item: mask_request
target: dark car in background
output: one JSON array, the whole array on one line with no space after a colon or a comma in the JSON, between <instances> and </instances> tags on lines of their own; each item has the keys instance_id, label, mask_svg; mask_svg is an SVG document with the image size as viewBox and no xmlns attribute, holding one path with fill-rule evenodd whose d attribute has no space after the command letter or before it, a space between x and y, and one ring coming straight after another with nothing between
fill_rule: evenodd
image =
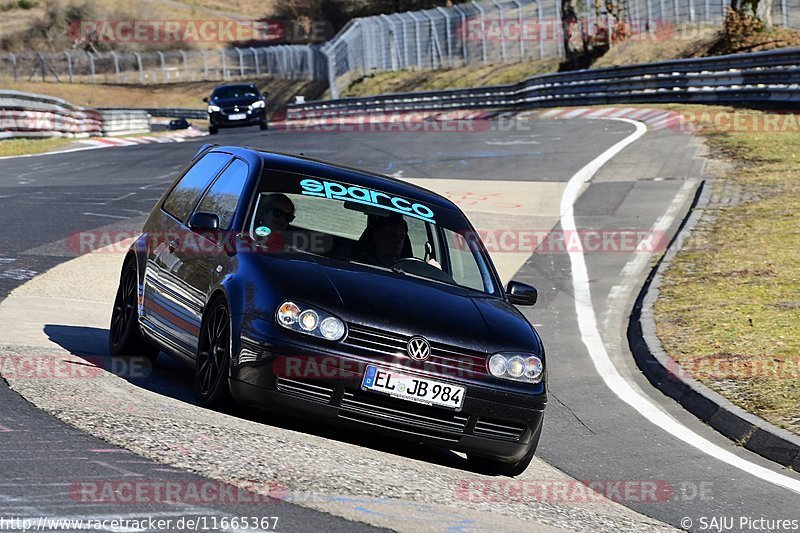
<instances>
[{"instance_id":1,"label":"dark car in background","mask_svg":"<svg viewBox=\"0 0 800 533\"><path fill-rule=\"evenodd\" d=\"M261 130L266 130L268 126L266 114L266 93L262 94L254 84L227 84L216 87L210 96L202 100L208 104L209 134L216 134L220 128L225 128L249 126L259 126Z\"/></svg>"},{"instance_id":2,"label":"dark car in background","mask_svg":"<svg viewBox=\"0 0 800 533\"><path fill-rule=\"evenodd\" d=\"M451 201L426 189L387 177L304 158L235 147L204 147L157 203L124 261L110 328L110 349L113 357L155 356L162 350L193 367L195 391L201 405L214 408L229 401L296 414L393 437L465 452L475 470L517 476L529 465L539 441L547 399L545 353L539 334L515 305L534 305L537 289L513 280L504 288L486 250L466 216Z\"/></svg>"}]
</instances>

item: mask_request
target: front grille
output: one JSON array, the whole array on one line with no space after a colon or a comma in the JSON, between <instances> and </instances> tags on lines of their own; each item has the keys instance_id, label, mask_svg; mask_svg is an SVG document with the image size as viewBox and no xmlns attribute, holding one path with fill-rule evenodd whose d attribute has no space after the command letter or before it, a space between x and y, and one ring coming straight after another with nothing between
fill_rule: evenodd
<instances>
[{"instance_id":1,"label":"front grille","mask_svg":"<svg viewBox=\"0 0 800 533\"><path fill-rule=\"evenodd\" d=\"M421 367L430 367L441 370L443 374L455 376L486 375L486 354L479 352L435 342L431 342L431 355L425 362L414 361L407 357L407 343L411 337L362 326L349 325L348 336L344 340L344 344L381 354L407 358L411 365Z\"/></svg>"},{"instance_id":2,"label":"front grille","mask_svg":"<svg viewBox=\"0 0 800 533\"><path fill-rule=\"evenodd\" d=\"M526 428L524 425L503 421L499 421L491 419L480 418L477 422L474 429L474 435L484 437L500 440L518 441L524 433Z\"/></svg>"},{"instance_id":3,"label":"front grille","mask_svg":"<svg viewBox=\"0 0 800 533\"><path fill-rule=\"evenodd\" d=\"M369 393L345 391L341 404L340 417L379 426L386 427L420 435L442 438L454 441L458 441L458 436L464 433L469 417L453 412L443 411L439 409Z\"/></svg>"},{"instance_id":4,"label":"front grille","mask_svg":"<svg viewBox=\"0 0 800 533\"><path fill-rule=\"evenodd\" d=\"M321 403L329 403L333 395L334 389L333 387L318 384L313 384L306 381L300 381L283 378L277 378L277 389L282 392L295 396Z\"/></svg>"}]
</instances>

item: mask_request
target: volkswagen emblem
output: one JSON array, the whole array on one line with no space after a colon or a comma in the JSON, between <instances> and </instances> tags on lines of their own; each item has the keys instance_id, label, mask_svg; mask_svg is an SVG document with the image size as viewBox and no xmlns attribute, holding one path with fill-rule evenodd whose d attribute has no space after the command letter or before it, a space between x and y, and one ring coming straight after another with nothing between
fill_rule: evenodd
<instances>
[{"instance_id":1,"label":"volkswagen emblem","mask_svg":"<svg viewBox=\"0 0 800 533\"><path fill-rule=\"evenodd\" d=\"M424 361L430 356L431 350L429 342L423 337L417 336L411 338L408 342L407 347L407 351L410 358L419 361Z\"/></svg>"}]
</instances>

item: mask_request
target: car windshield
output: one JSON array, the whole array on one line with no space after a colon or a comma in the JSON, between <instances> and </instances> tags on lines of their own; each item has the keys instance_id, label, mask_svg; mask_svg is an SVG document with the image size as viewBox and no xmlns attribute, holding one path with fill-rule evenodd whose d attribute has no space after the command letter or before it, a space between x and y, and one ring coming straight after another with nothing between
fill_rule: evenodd
<instances>
[{"instance_id":1,"label":"car windshield","mask_svg":"<svg viewBox=\"0 0 800 533\"><path fill-rule=\"evenodd\" d=\"M463 214L456 210L427 205L410 197L393 195L374 189L322 178L312 178L267 170L262 178L262 184L250 219L249 230L252 238L270 252L314 254L332 260L349 262L439 283L459 286L490 294L497 294L491 267L477 238Z\"/></svg>"},{"instance_id":2,"label":"car windshield","mask_svg":"<svg viewBox=\"0 0 800 533\"><path fill-rule=\"evenodd\" d=\"M232 86L228 87L222 87L215 90L212 97L213 100L244 98L257 98L259 95L258 90L249 86Z\"/></svg>"}]
</instances>

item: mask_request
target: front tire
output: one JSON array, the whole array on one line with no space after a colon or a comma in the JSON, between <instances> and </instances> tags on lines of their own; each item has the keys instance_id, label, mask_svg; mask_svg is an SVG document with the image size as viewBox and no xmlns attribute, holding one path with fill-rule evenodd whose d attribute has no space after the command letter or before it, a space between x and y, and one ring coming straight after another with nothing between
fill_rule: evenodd
<instances>
[{"instance_id":1,"label":"front tire","mask_svg":"<svg viewBox=\"0 0 800 533\"><path fill-rule=\"evenodd\" d=\"M488 475L500 475L514 477L523 473L529 466L535 454L541 434L543 423L543 419L536 432L533 436L530 448L523 458L516 462L510 463L468 454L468 461L471 468L476 472Z\"/></svg>"},{"instance_id":2,"label":"front tire","mask_svg":"<svg viewBox=\"0 0 800 533\"><path fill-rule=\"evenodd\" d=\"M228 378L229 374L231 343L231 326L230 315L226 302L222 299L217 299L209 308L208 312L204 316L195 362L195 377L194 382L196 396L201 406L212 408L222 407L230 403L231 396Z\"/></svg>"},{"instance_id":3,"label":"front tire","mask_svg":"<svg viewBox=\"0 0 800 533\"><path fill-rule=\"evenodd\" d=\"M138 277L135 260L129 259L123 266L120 282L115 298L109 330L109 352L112 357L144 357L151 361L155 360L159 352L158 348L151 345L143 336L140 330L138 320Z\"/></svg>"},{"instance_id":4,"label":"front tire","mask_svg":"<svg viewBox=\"0 0 800 533\"><path fill-rule=\"evenodd\" d=\"M259 123L260 130L267 130L268 128L268 124L266 120Z\"/></svg>"},{"instance_id":5,"label":"front tire","mask_svg":"<svg viewBox=\"0 0 800 533\"><path fill-rule=\"evenodd\" d=\"M218 132L218 128L215 126L209 126L209 134L212 135L216 135Z\"/></svg>"}]
</instances>

